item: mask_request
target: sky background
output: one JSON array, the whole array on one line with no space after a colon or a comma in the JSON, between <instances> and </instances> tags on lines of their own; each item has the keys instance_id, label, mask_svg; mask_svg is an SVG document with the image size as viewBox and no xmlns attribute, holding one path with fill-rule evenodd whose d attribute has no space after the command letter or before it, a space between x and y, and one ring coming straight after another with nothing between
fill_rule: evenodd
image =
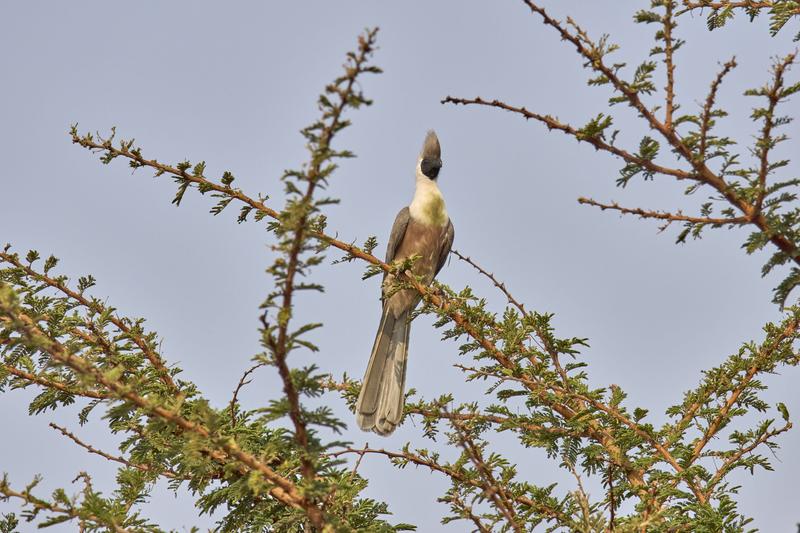
<instances>
[{"instance_id":1,"label":"sky background","mask_svg":"<svg viewBox=\"0 0 800 533\"><path fill-rule=\"evenodd\" d=\"M578 195L652 209L691 209L707 196L682 197L682 186L666 178L614 188L619 162L539 125L496 110L440 105L445 95L498 98L579 125L607 109L608 89L587 87L581 59L519 1L359 2L151 2L0 2L0 158L0 242L61 257L60 271L75 277L91 272L99 280L94 292L129 316L144 316L163 339L163 353L218 406L224 404L258 348L258 307L271 287L264 270L272 261L263 224L235 224L235 209L212 218L208 198L189 193L178 210L170 204L174 184L118 162L107 166L69 141L68 126L136 138L146 156L168 162L206 160L208 177L231 170L243 191L280 196L280 174L307 159L299 130L317 117L316 95L336 75L363 28L380 25L376 62L386 73L362 79L363 90L376 104L350 115L355 125L337 138L337 146L353 150L359 157L343 163L329 190L343 202L328 209L329 229L348 242L378 235L381 255L395 214L412 197L416 156L427 128L437 129L445 163L439 182L456 229L455 247L498 275L529 308L554 313L558 335L588 337L591 347L584 351L593 385L619 384L629 395L629 405L649 407L656 423L664 420L663 411L745 341L761 339L762 324L780 318L770 294L780 277L759 278L763 256L748 257L739 249L744 231L710 231L702 241L675 246L676 227L659 235L657 225L577 205ZM676 97L687 112L697 110L720 63L735 55L740 65L729 77L719 97L732 115L720 123L726 133L748 146L757 127L747 119L753 103L740 94L767 81L770 57L795 50L796 21L775 39L769 37L764 17L749 25L744 18L710 34L703 16L682 16L677 33L689 42L677 56ZM17 487L44 473L43 488L80 489L70 483L80 470L92 472L98 488L112 488L114 469L46 427L49 420L64 423L87 442L111 450L115 442L100 419L78 428L75 412L26 416L33 389L5 393L0 401L0 467ZM302 299L298 319L326 323L315 338L323 350L313 359L324 371L362 376L379 318L378 278L361 282L362 264L331 265L328 260L314 275L328 291ZM446 490L446 480L421 469L396 470L378 456L364 458L360 471L372 481L364 494L389 502L395 520L416 523L422 531L462 531L466 524L439 525L446 508L434 500ZM796 506L800 435L797 430L784 437L774 460L776 471L737 475L741 508L765 532L793 532L800 516ZM407 382L426 398L452 391L464 400L481 399L483 388L462 382L456 342L441 342L429 316L414 322ZM558 18L571 15L595 37L608 32L621 47L616 60L637 64L647 54L655 28L631 23L633 12L650 2L623 0L587 2L542 2ZM215 518L198 515L186 493L177 498L160 487L142 512L167 528L211 527ZM569 480L537 450L524 450L502 435L497 448L513 454L521 475L540 485ZM339 397L326 398L349 425L345 439L395 450L410 441L423 445L420 428L409 422L387 439L361 432ZM465 264L452 259L438 277L455 288L470 284L499 310L504 300ZM785 401L792 413L800 412L796 370L767 378L769 402ZM261 369L240 398L253 409L281 392L272 369ZM633 112L615 107L620 144L634 147L646 131ZM786 115L800 112L796 100L783 107ZM18 509L12 503L0 503L0 513ZM796 122L784 131L797 138Z\"/></svg>"}]
</instances>

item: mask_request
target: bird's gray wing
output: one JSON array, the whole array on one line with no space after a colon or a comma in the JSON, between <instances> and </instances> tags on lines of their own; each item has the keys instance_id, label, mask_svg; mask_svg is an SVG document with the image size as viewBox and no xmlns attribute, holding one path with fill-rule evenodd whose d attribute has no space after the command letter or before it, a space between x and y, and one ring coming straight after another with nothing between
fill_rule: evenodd
<instances>
[{"instance_id":1,"label":"bird's gray wing","mask_svg":"<svg viewBox=\"0 0 800 533\"><path fill-rule=\"evenodd\" d=\"M448 226L441 246L435 273L436 275L440 271L446 261L454 240L454 227L451 221L448 220Z\"/></svg>"},{"instance_id":2,"label":"bird's gray wing","mask_svg":"<svg viewBox=\"0 0 800 533\"><path fill-rule=\"evenodd\" d=\"M409 207L404 207L397 215L392 228L387 247L385 263L390 263L394 260L396 251L404 236L410 219Z\"/></svg>"}]
</instances>

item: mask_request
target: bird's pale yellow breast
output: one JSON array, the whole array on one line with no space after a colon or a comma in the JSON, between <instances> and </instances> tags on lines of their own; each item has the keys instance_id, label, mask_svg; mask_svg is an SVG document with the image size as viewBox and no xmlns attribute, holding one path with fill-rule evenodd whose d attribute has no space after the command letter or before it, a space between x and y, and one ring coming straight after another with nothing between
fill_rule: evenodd
<instances>
[{"instance_id":1,"label":"bird's pale yellow breast","mask_svg":"<svg viewBox=\"0 0 800 533\"><path fill-rule=\"evenodd\" d=\"M418 190L409 208L411 217L425 225L441 227L445 226L449 220L443 197L437 188L430 187L422 191Z\"/></svg>"}]
</instances>

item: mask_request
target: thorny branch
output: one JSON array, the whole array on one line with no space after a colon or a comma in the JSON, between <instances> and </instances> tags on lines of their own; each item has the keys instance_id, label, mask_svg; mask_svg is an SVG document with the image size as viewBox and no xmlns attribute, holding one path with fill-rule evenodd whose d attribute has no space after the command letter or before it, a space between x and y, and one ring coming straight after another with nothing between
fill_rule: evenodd
<instances>
[{"instance_id":1,"label":"thorny branch","mask_svg":"<svg viewBox=\"0 0 800 533\"><path fill-rule=\"evenodd\" d=\"M706 492L709 496L717 485L740 459L762 445L767 443L772 439L777 436L788 431L793 427L792 423L787 421L783 426L773 430L767 430L750 444L740 449L726 457L722 465L718 467L716 472L707 484Z\"/></svg>"},{"instance_id":2,"label":"thorny branch","mask_svg":"<svg viewBox=\"0 0 800 533\"><path fill-rule=\"evenodd\" d=\"M738 225L745 224L749 222L748 218L743 216L730 218L698 217L688 216L684 215L680 212L676 213L672 213L661 211L650 211L639 208L626 208L619 205L615 202L608 204L598 202L590 198L580 197L577 201L582 204L594 206L604 210L616 210L623 214L635 215L645 219L653 219L664 220L668 223L675 222L688 222L700 224L723 225L727 224L732 225ZM663 231L666 227L666 225L659 228Z\"/></svg>"},{"instance_id":3,"label":"thorny branch","mask_svg":"<svg viewBox=\"0 0 800 533\"><path fill-rule=\"evenodd\" d=\"M673 130L673 115L675 108L675 86L674 73L675 69L674 58L674 51L675 43L673 37L672 31L675 25L673 15L673 4L672 0L665 1L665 14L663 18L663 25L664 49L667 78L667 83L665 87L666 98L666 104L664 124L667 129Z\"/></svg>"},{"instance_id":4,"label":"thorny branch","mask_svg":"<svg viewBox=\"0 0 800 533\"><path fill-rule=\"evenodd\" d=\"M710 89L703 106L700 130L700 140L698 156L702 161L706 161L708 135L711 128L713 111L716 101L719 88L724 78L729 74L731 70L738 66L735 57L723 65L723 68L719 71L711 85Z\"/></svg>"},{"instance_id":5,"label":"thorny branch","mask_svg":"<svg viewBox=\"0 0 800 533\"><path fill-rule=\"evenodd\" d=\"M99 301L89 299L82 294L71 289L62 282L34 270L20 261L14 254L9 254L7 249L0 251L0 261L8 263L25 272L26 275L59 291L82 306L96 313L101 313L105 311L104 307ZM152 349L147 339L133 331L125 321L112 313L109 320L119 331L136 344L150 363L157 371L160 379L173 391L178 391L178 387L173 380L169 371L158 353Z\"/></svg>"},{"instance_id":6,"label":"thorny branch","mask_svg":"<svg viewBox=\"0 0 800 533\"><path fill-rule=\"evenodd\" d=\"M527 377L520 377L495 375L477 368L462 366L458 365L464 370L479 375L504 381L512 381L524 384L533 392L538 390L538 394L545 394L549 391L556 392L560 397L574 398L609 416L630 429L634 433L651 446L657 455L671 466L677 474L683 473L684 469L666 447L647 431L619 410L612 406L594 399L586 395L565 389L553 383L539 382ZM591 432L587 435L597 440L606 447L614 445L613 439L604 427L599 435ZM706 501L704 496L697 485L692 479L684 480L693 492L702 503ZM643 480L638 481L629 479L630 483L635 487L645 490ZM593 419L592 427L600 428L599 424ZM609 441L601 440L604 435L608 435ZM629 468L624 461L621 466ZM572 412L572 417L576 416ZM643 472L638 473L643 476Z\"/></svg>"},{"instance_id":7,"label":"thorny branch","mask_svg":"<svg viewBox=\"0 0 800 533\"><path fill-rule=\"evenodd\" d=\"M44 511L59 515L63 515L72 519L76 519L82 522L92 522L100 526L104 526L115 533L133 533L131 530L127 529L112 521L110 522L102 519L92 514L86 513L78 509L63 507L34 496L27 489L21 492L12 489L5 478L0 479L0 499L4 499L15 498L23 501L25 505L31 506L37 511Z\"/></svg>"},{"instance_id":8,"label":"thorny branch","mask_svg":"<svg viewBox=\"0 0 800 533\"><path fill-rule=\"evenodd\" d=\"M621 158L628 163L637 165L652 173L672 176L680 180L686 179L710 186L735 209L741 212L748 221L766 235L772 243L796 264L800 266L800 251L790 237L775 231L756 203L751 202L744 198L720 175L711 170L702 159L695 157L695 153L672 127L657 118L652 110L644 104L638 91L620 78L615 67L606 64L598 48L587 38L585 33L573 21L569 22L577 33L572 33L561 23L550 16L547 11L531 0L523 0L530 10L540 16L545 24L556 30L562 39L572 44L578 52L596 72L603 75L625 99L630 107L636 110L649 126L665 139L680 158L690 165L691 172L662 166L612 145L604 140L603 135L587 136L574 127L562 123L548 115L543 115L497 100L486 100L479 97L468 99L448 96L441 102L455 104L488 106L506 110L543 123L550 129L555 129ZM795 54L790 54L776 69L775 76L776 80L781 77L785 68L794 61Z\"/></svg>"},{"instance_id":9,"label":"thorny branch","mask_svg":"<svg viewBox=\"0 0 800 533\"><path fill-rule=\"evenodd\" d=\"M304 497L293 482L285 478L251 454L240 449L237 443L232 438L219 438L203 425L192 421L141 396L125 385L102 372L85 359L69 352L61 343L46 336L30 318L20 312L8 301L0 300L0 315L11 319L15 330L29 343L45 352L54 360L69 367L78 374L89 376L96 382L115 394L120 399L131 403L152 417L156 417L170 422L185 431L196 434L207 439L216 440L216 445L226 453L216 452L218 459L228 455L251 470L260 473L272 486L268 492L278 500L289 506L304 509L316 529L321 529L324 523L323 513Z\"/></svg>"},{"instance_id":10,"label":"thorny branch","mask_svg":"<svg viewBox=\"0 0 800 533\"><path fill-rule=\"evenodd\" d=\"M231 421L231 425L236 425L236 409L238 394L244 386L250 383L249 376L257 369L268 364L265 362L259 362L246 370L240 379L234 391L231 399L229 403L229 408Z\"/></svg>"},{"instance_id":11,"label":"thorny branch","mask_svg":"<svg viewBox=\"0 0 800 533\"><path fill-rule=\"evenodd\" d=\"M406 450L399 452L391 451L380 448L371 448L367 447L359 449L348 447L332 452L328 456L335 457L350 454L373 454L382 455L391 459L409 463L428 468L432 471L443 474L447 477L477 488L482 488L481 482L466 474L461 470L449 465L443 465L433 458L419 455ZM526 496L514 496L514 502L526 507L535 509L540 513L551 518L560 520L564 523L570 523L569 517L563 515L556 509L546 507Z\"/></svg>"},{"instance_id":12,"label":"thorny branch","mask_svg":"<svg viewBox=\"0 0 800 533\"><path fill-rule=\"evenodd\" d=\"M499 282L494 275L483 268L474 261L473 261L471 257L465 256L456 250L451 250L451 252L459 259L467 263L492 282L506 297L509 303L515 306L524 317L528 314L523 304L512 295L504 283Z\"/></svg>"},{"instance_id":13,"label":"thorny branch","mask_svg":"<svg viewBox=\"0 0 800 533\"><path fill-rule=\"evenodd\" d=\"M757 175L758 185L758 193L754 205L754 213L761 213L767 190L767 177L771 170L769 157L770 151L774 146L776 141L772 134L776 124L775 109L781 98L781 94L784 84L784 73L787 67L793 62L795 55L792 54L774 67L774 74L773 81L766 94L768 101L766 111L763 115L763 125L761 133L756 144L756 150L759 161L759 166Z\"/></svg>"},{"instance_id":14,"label":"thorny branch","mask_svg":"<svg viewBox=\"0 0 800 533\"><path fill-rule=\"evenodd\" d=\"M761 210L763 197L754 202L738 194L722 176L711 171L705 163L716 92L721 80L736 63L731 60L717 77L706 100L702 119L699 155L689 147L675 130L673 115L675 110L671 28L665 22L668 44L667 110L662 122L642 103L636 90L618 77L616 69L606 65L590 44L584 32L573 23L577 35L564 28L533 2L525 1L528 7L576 47L579 53L615 87L649 124L669 142L673 149L689 166L690 170L665 167L615 146L600 135L588 136L548 115L542 115L495 100L446 98L443 102L484 105L504 109L544 123L549 129L556 129L652 172L711 186L743 215L727 218L689 217L682 214L623 208L615 204L603 204L584 198L582 203L654 219L713 225L752 224L767 234L771 242L800 265L795 243L786 236L770 231ZM562 370L563 386L540 382L535 376L508 376L499 378L521 382L531 393L561 416L567 424L587 416L584 408L601 412L629 429L651 447L656 455L674 468L676 484L688 466L678 462L670 449L673 442L672 436L662 441L618 409L572 389ZM213 183L201 175L143 158L139 150L124 142L117 149L107 140L79 136L73 131L73 141L89 149L102 151L113 157L122 156L128 158L134 167L148 166L156 170L156 175L169 173L199 187L203 192L211 190L237 200L267 216L280 220L280 214L266 206L260 198L256 200L229 185ZM451 299L434 287L425 287L410 277L406 280L430 304L452 320L459 330L467 334L506 370L514 372L517 363L497 343L490 329L489 336L471 323L460 303ZM615 437L602 422L590 414L586 430L580 435L601 445L609 455L611 467L609 472L618 467L641 497L656 500L656 495L647 488L643 469L630 463ZM366 453L377 453L431 468L467 484L457 471L406 451L402 453L365 448L361 450L346 449L338 453L359 453L359 460ZM394 268L359 248L318 231L308 231L306 235L343 251L350 257L361 259L386 272ZM525 310L493 276L456 252L458 256L486 275L525 316ZM774 430L732 456L737 458L726 464L728 469L745 454L783 430ZM696 479L683 479L701 503L707 502L711 492L702 492ZM431 413L420 409L419 414L459 421L479 416L459 413L457 417L449 417L442 413ZM615 506L612 479L609 484L613 528ZM485 420L501 425L507 422L501 417L480 415ZM761 134L770 139L766 121ZM554 349L553 362L558 367L558 351ZM695 412L690 409L685 415L693 420ZM661 510L656 510L647 520L652 520ZM718 432L716 427L708 439ZM737 398L728 398L734 405ZM549 430L537 427L534 431ZM776 77L777 84L782 68Z\"/></svg>"},{"instance_id":15,"label":"thorny branch","mask_svg":"<svg viewBox=\"0 0 800 533\"><path fill-rule=\"evenodd\" d=\"M486 464L480 446L476 444L460 421L452 420L452 426L455 431L459 444L475 467L481 479L480 483L484 492L484 497L493 501L496 508L501 511L509 526L517 532L523 531L522 527L517 518L513 503L511 501L512 496L508 494L506 487L496 479L490 466Z\"/></svg>"},{"instance_id":16,"label":"thorny branch","mask_svg":"<svg viewBox=\"0 0 800 533\"><path fill-rule=\"evenodd\" d=\"M286 274L282 289L283 298L278 325L278 334L273 347L275 362L284 385L284 392L289 403L289 414L295 430L295 438L298 444L306 453L301 458L303 476L308 480L312 480L315 474L314 467L307 454L309 444L306 424L302 417L298 392L292 379L287 361L288 351L288 328L293 306L293 298L301 251L309 235L308 218L311 213L310 203L321 178L321 166L325 159L315 154L304 178L307 182L307 188L300 204L307 208L295 224L293 241L287 260ZM359 38L359 49L351 64L347 66L344 88L336 91L339 97L339 101L330 113L329 122L323 127L316 150L322 153L327 153L331 142L339 127L342 114L351 101L357 77L363 73L367 60L374 48L377 28L367 32L365 36Z\"/></svg>"},{"instance_id":17,"label":"thorny branch","mask_svg":"<svg viewBox=\"0 0 800 533\"><path fill-rule=\"evenodd\" d=\"M735 1L735 0L726 1L696 0L698 1L688 0L683 0L684 7L688 10L703 9L703 8L718 9L731 8L766 9L775 7L776 2L769 0L764 1L748 0ZM800 14L800 7L795 9L795 13Z\"/></svg>"},{"instance_id":18,"label":"thorny branch","mask_svg":"<svg viewBox=\"0 0 800 533\"><path fill-rule=\"evenodd\" d=\"M571 136L580 142L585 142L596 148L613 154L628 162L638 165L656 174L670 175L679 180L693 179L693 173L679 169L675 169L657 164L650 160L639 157L630 152L608 142L602 136L585 136L577 128L561 122L557 119L549 115L543 115L531 111L524 107L511 105L496 99L487 100L479 96L474 98L462 98L447 96L440 102L460 105L477 105L497 108L520 115L527 120L533 119L542 123L550 130L557 130Z\"/></svg>"},{"instance_id":19,"label":"thorny branch","mask_svg":"<svg viewBox=\"0 0 800 533\"><path fill-rule=\"evenodd\" d=\"M90 149L103 151L116 157L123 157L135 162L136 166L146 166L156 170L157 175L166 173L180 177L207 190L214 190L227 195L240 201L269 217L279 219L278 212L266 206L262 201L251 198L240 190L214 183L202 175L195 175L155 160L146 160L138 149L132 149L129 144L123 143L118 148L106 140L97 141L87 136L80 137L77 132L73 132L73 142ZM434 287L427 287L412 277L406 276L406 282L430 304L452 320L457 327L473 339L488 353L503 366L513 370L516 366L514 361L481 333L465 316L459 309L460 304L449 300ZM630 463L610 432L595 420L589 420L586 436L602 445L609 453L611 461L619 467L633 487L640 489L644 486L643 471ZM356 246L320 232L309 231L310 236L345 252L351 257L363 260L387 272L391 272L393 267ZM553 398L542 385L531 379L526 379L524 383L527 388L568 422L576 417L579 411L568 406L563 398ZM571 396L576 400L583 401L582 396Z\"/></svg>"},{"instance_id":20,"label":"thorny branch","mask_svg":"<svg viewBox=\"0 0 800 533\"><path fill-rule=\"evenodd\" d=\"M703 436L696 442L691 455L690 464L695 462L701 455L705 447L721 428L727 419L732 408L736 405L745 389L762 369L762 365L774 349L780 346L786 340L795 336L800 326L800 322L792 319L781 333L772 346L760 351L754 362L748 369L735 388L731 391L717 415L704 432Z\"/></svg>"},{"instance_id":21,"label":"thorny branch","mask_svg":"<svg viewBox=\"0 0 800 533\"><path fill-rule=\"evenodd\" d=\"M13 366L2 363L0 366L3 370L28 382L39 385L44 388L53 389L72 395L96 399L108 399L112 397L108 393L86 389L77 389L63 383L24 371Z\"/></svg>"},{"instance_id":22,"label":"thorny branch","mask_svg":"<svg viewBox=\"0 0 800 533\"><path fill-rule=\"evenodd\" d=\"M450 503L456 508L460 510L461 514L474 523L479 533L491 533L491 529L484 525L480 517L476 515L472 507L464 501L459 495L454 493L442 499Z\"/></svg>"},{"instance_id":23,"label":"thorny branch","mask_svg":"<svg viewBox=\"0 0 800 533\"><path fill-rule=\"evenodd\" d=\"M170 479L186 479L186 478L170 470L164 469L158 469L148 464L140 463L134 463L122 457L110 454L85 443L72 433L63 427L51 422L49 426L58 431L81 447L85 449L89 452L100 456L110 461L119 463L131 468L147 472L153 472Z\"/></svg>"}]
</instances>

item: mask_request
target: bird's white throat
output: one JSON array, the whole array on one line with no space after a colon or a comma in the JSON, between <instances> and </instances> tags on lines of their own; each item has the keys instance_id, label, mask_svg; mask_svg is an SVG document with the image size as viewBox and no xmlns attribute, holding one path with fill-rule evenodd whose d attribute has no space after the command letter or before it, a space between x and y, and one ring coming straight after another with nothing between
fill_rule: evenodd
<instances>
[{"instance_id":1,"label":"bird's white throat","mask_svg":"<svg viewBox=\"0 0 800 533\"><path fill-rule=\"evenodd\" d=\"M446 209L443 197L435 181L429 179L418 171L417 176L415 193L409 208L411 218L426 225L444 227L448 222L449 218Z\"/></svg>"}]
</instances>

